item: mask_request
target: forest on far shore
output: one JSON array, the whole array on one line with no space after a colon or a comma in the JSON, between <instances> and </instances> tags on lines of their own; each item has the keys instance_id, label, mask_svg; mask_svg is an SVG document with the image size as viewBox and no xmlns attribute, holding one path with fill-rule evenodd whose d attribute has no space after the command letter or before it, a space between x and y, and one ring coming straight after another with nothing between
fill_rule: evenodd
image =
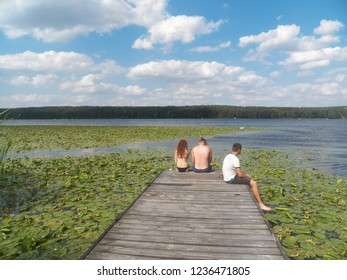
<instances>
[{"instance_id":1,"label":"forest on far shore","mask_svg":"<svg viewBox=\"0 0 347 280\"><path fill-rule=\"evenodd\" d=\"M194 106L80 106L76 107L70 106L44 107L12 108L6 112L6 119L112 119L116 118L121 119L142 119L161 118L165 119L172 118L237 118L260 119L291 118L316 118L347 119L347 106L323 107L268 107L246 106L208 105L196 105ZM7 110L7 108L2 108L0 112Z\"/></svg>"}]
</instances>

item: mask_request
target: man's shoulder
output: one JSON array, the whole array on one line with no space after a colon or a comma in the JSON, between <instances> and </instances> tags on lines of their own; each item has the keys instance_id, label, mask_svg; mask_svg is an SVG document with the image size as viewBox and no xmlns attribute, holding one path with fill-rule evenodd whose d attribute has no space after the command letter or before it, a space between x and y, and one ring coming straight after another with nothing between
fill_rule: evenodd
<instances>
[{"instance_id":1,"label":"man's shoulder","mask_svg":"<svg viewBox=\"0 0 347 280\"><path fill-rule=\"evenodd\" d=\"M230 153L225 157L233 160L238 160L238 157L235 155L231 153Z\"/></svg>"}]
</instances>

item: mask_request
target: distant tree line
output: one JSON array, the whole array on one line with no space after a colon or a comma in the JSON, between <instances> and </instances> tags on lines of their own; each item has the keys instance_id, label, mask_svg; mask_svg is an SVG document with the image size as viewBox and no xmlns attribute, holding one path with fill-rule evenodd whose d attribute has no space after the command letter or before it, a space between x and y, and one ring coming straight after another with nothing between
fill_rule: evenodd
<instances>
[{"instance_id":1,"label":"distant tree line","mask_svg":"<svg viewBox=\"0 0 347 280\"><path fill-rule=\"evenodd\" d=\"M115 106L84 106L74 107L70 106L54 107L40 107L14 108L7 111L7 119L111 119L115 118L126 119L177 118L238 118L261 119L290 118L316 118L345 119L347 116L347 106L327 107L304 107L300 108L294 107L255 107L249 106L243 107L239 106L215 105L200 105L196 106L141 106L137 107ZM1 109L0 107L0 112L7 108Z\"/></svg>"}]
</instances>

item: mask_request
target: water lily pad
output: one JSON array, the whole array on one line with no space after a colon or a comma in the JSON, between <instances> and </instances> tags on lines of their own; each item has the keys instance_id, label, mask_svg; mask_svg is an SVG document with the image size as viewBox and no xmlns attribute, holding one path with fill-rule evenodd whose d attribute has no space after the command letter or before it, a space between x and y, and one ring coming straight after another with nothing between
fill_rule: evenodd
<instances>
[{"instance_id":1,"label":"water lily pad","mask_svg":"<svg viewBox=\"0 0 347 280\"><path fill-rule=\"evenodd\" d=\"M294 236L289 236L291 237L287 237L283 239L282 243L285 247L290 248L296 247L297 245L297 238Z\"/></svg>"}]
</instances>

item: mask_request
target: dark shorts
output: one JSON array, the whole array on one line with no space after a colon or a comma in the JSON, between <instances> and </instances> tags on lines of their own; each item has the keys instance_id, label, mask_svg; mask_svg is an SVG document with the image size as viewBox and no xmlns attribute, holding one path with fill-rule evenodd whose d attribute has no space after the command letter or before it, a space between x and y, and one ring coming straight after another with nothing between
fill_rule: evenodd
<instances>
[{"instance_id":1,"label":"dark shorts","mask_svg":"<svg viewBox=\"0 0 347 280\"><path fill-rule=\"evenodd\" d=\"M234 178L229 181L226 181L226 183L233 184L243 184L250 185L250 183L251 179L247 178L242 178L237 175Z\"/></svg>"},{"instance_id":2,"label":"dark shorts","mask_svg":"<svg viewBox=\"0 0 347 280\"><path fill-rule=\"evenodd\" d=\"M178 167L176 167L178 172L185 172L189 171L189 166L187 167L182 167L184 168Z\"/></svg>"},{"instance_id":3,"label":"dark shorts","mask_svg":"<svg viewBox=\"0 0 347 280\"><path fill-rule=\"evenodd\" d=\"M193 164L192 170L197 173L206 173L214 171L212 170L212 166L210 166L205 169L196 169L194 165Z\"/></svg>"}]
</instances>

